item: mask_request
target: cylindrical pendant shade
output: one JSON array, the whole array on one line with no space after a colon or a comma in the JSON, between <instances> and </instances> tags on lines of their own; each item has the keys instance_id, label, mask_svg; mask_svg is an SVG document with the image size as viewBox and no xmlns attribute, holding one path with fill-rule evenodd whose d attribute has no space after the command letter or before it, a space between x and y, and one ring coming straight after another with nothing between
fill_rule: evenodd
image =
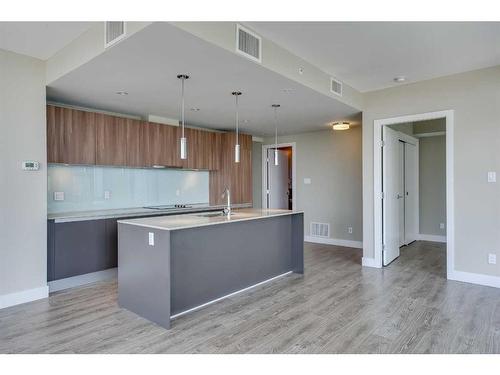
<instances>
[{"instance_id":1,"label":"cylindrical pendant shade","mask_svg":"<svg viewBox=\"0 0 500 375\"><path fill-rule=\"evenodd\" d=\"M187 159L187 140L185 137L181 137L180 140L180 155L181 159Z\"/></svg>"},{"instance_id":2,"label":"cylindrical pendant shade","mask_svg":"<svg viewBox=\"0 0 500 375\"><path fill-rule=\"evenodd\" d=\"M278 158L278 149L275 148L274 151L274 165L277 166L279 165Z\"/></svg>"},{"instance_id":3,"label":"cylindrical pendant shade","mask_svg":"<svg viewBox=\"0 0 500 375\"><path fill-rule=\"evenodd\" d=\"M238 163L240 162L240 146L241 145L237 144L235 146L235 162Z\"/></svg>"}]
</instances>

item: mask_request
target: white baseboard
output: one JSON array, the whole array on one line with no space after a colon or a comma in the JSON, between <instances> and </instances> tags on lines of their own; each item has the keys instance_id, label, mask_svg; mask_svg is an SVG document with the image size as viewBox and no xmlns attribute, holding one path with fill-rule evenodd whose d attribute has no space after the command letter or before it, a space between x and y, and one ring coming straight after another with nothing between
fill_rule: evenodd
<instances>
[{"instance_id":1,"label":"white baseboard","mask_svg":"<svg viewBox=\"0 0 500 375\"><path fill-rule=\"evenodd\" d=\"M362 259L362 266L367 267L377 268L381 268L381 265L380 265L376 263L374 258L370 258L364 257Z\"/></svg>"},{"instance_id":2,"label":"white baseboard","mask_svg":"<svg viewBox=\"0 0 500 375\"><path fill-rule=\"evenodd\" d=\"M35 288L13 293L2 295L0 295L0 309L12 306L29 302L49 297L48 296L49 290L48 286L44 286Z\"/></svg>"},{"instance_id":3,"label":"white baseboard","mask_svg":"<svg viewBox=\"0 0 500 375\"><path fill-rule=\"evenodd\" d=\"M435 235L421 234L417 234L416 236L416 240L423 241L438 242L442 243L446 243L446 236Z\"/></svg>"},{"instance_id":4,"label":"white baseboard","mask_svg":"<svg viewBox=\"0 0 500 375\"><path fill-rule=\"evenodd\" d=\"M464 282L486 286L500 288L500 277L498 276L487 275L454 270L448 274L448 279L451 280Z\"/></svg>"},{"instance_id":5,"label":"white baseboard","mask_svg":"<svg viewBox=\"0 0 500 375\"><path fill-rule=\"evenodd\" d=\"M304 241L307 242L325 244L354 248L358 248L362 249L363 245L361 241L356 241L340 239L328 238L317 237L311 236L304 236Z\"/></svg>"},{"instance_id":6,"label":"white baseboard","mask_svg":"<svg viewBox=\"0 0 500 375\"><path fill-rule=\"evenodd\" d=\"M110 269L104 270L77 276L61 279L48 282L49 292L54 292L79 286L99 281L104 281L113 279L117 277L117 268L112 268Z\"/></svg>"}]
</instances>

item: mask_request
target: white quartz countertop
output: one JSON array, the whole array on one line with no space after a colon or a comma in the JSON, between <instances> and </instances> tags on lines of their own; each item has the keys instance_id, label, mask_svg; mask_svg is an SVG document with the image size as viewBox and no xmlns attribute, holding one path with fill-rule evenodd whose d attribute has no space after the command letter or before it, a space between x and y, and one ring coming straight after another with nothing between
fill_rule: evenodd
<instances>
[{"instance_id":1,"label":"white quartz countertop","mask_svg":"<svg viewBox=\"0 0 500 375\"><path fill-rule=\"evenodd\" d=\"M176 230L192 228L243 221L261 219L271 217L281 216L301 213L304 211L299 211L275 209L259 209L250 208L246 209L233 209L231 216L221 215L214 216L212 213L205 213L178 215L161 216L127 220L128 219L120 220L117 222L123 224L135 225L154 229L167 230Z\"/></svg>"},{"instance_id":2,"label":"white quartz countertop","mask_svg":"<svg viewBox=\"0 0 500 375\"><path fill-rule=\"evenodd\" d=\"M176 214L218 210L222 210L225 206L221 205L217 206L206 205L194 205L190 208L168 209L161 210L157 209L150 209L141 207L137 208L110 209L72 212L54 213L47 216L48 220L55 220L56 223L63 222L79 221L114 218L120 218L142 216L156 216ZM251 207L251 203L234 205L242 208Z\"/></svg>"}]
</instances>

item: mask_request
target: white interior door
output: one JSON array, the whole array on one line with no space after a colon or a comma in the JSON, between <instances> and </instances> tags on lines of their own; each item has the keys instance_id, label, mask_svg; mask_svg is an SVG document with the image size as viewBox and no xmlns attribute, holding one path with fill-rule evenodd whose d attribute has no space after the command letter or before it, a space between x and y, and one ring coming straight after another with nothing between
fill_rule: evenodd
<instances>
[{"instance_id":1,"label":"white interior door","mask_svg":"<svg viewBox=\"0 0 500 375\"><path fill-rule=\"evenodd\" d=\"M283 150L278 149L278 166L274 165L274 149L267 149L268 157L268 189L269 193L268 198L268 208L279 209L288 209L289 177L289 162L287 152Z\"/></svg>"},{"instance_id":2,"label":"white interior door","mask_svg":"<svg viewBox=\"0 0 500 375\"><path fill-rule=\"evenodd\" d=\"M397 159L399 172L398 175L398 181L399 185L398 189L399 193L398 197L402 197L405 189L405 182L404 178L405 174L405 165L404 161L405 153L405 143L399 140L398 161ZM405 245L405 202L403 198L398 199L399 221L399 245L400 247Z\"/></svg>"},{"instance_id":3,"label":"white interior door","mask_svg":"<svg viewBox=\"0 0 500 375\"><path fill-rule=\"evenodd\" d=\"M416 240L419 226L418 207L418 169L417 146L410 143L405 143L404 169L405 183L405 219L404 217L405 226L404 230L405 234L405 244L408 244Z\"/></svg>"},{"instance_id":4,"label":"white interior door","mask_svg":"<svg viewBox=\"0 0 500 375\"><path fill-rule=\"evenodd\" d=\"M399 243L400 237L400 202L402 195L400 189L402 176L400 175L401 171L400 166L400 147L398 133L387 126L383 126L383 137L384 143L382 159L383 159L383 190L384 194L383 205L383 264L387 265L400 255Z\"/></svg>"}]
</instances>

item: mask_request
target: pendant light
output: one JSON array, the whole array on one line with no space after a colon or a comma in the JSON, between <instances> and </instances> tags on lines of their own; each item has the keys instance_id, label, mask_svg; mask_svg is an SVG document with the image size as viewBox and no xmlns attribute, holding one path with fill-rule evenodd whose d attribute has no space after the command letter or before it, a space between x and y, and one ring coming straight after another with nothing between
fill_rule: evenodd
<instances>
[{"instance_id":1,"label":"pendant light","mask_svg":"<svg viewBox=\"0 0 500 375\"><path fill-rule=\"evenodd\" d=\"M274 157L274 165L277 166L279 165L278 158L278 141L277 128L278 124L277 115L277 109L280 108L280 104L273 104L272 106L274 110L275 133L275 138Z\"/></svg>"},{"instance_id":2,"label":"pendant light","mask_svg":"<svg viewBox=\"0 0 500 375\"><path fill-rule=\"evenodd\" d=\"M185 80L190 78L189 77L189 76L185 74L180 74L176 77L181 80L182 86L182 91L181 96L182 94L181 105L181 121L182 131L180 141L180 158L183 159L187 159L187 140L185 136L185 109L184 90Z\"/></svg>"},{"instance_id":3,"label":"pendant light","mask_svg":"<svg viewBox=\"0 0 500 375\"><path fill-rule=\"evenodd\" d=\"M235 163L239 163L240 161L240 154L239 133L239 106L238 99L239 97L242 93L238 91L234 91L236 92L232 92L232 94L235 98L236 116L236 132L235 153Z\"/></svg>"}]
</instances>

